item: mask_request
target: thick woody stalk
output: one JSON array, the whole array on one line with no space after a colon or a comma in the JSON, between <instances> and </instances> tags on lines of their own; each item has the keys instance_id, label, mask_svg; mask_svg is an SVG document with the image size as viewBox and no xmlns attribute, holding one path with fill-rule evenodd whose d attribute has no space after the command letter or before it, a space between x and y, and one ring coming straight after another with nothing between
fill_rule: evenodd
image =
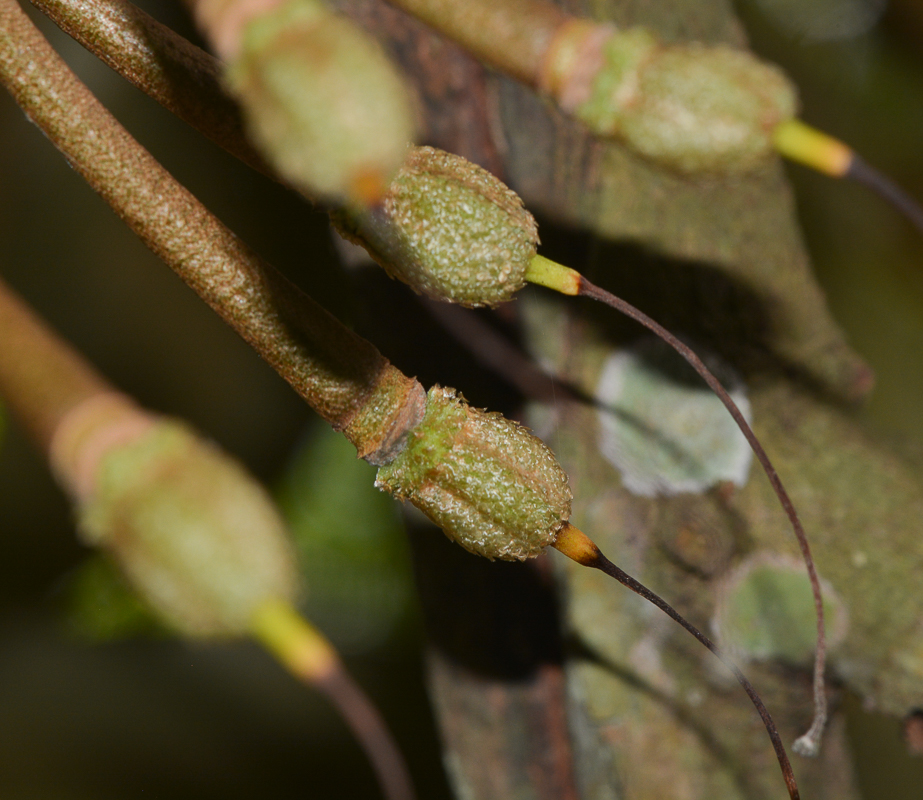
<instances>
[{"instance_id":1,"label":"thick woody stalk","mask_svg":"<svg viewBox=\"0 0 923 800\"><path fill-rule=\"evenodd\" d=\"M0 78L20 105L78 171L158 257L162 259L230 325L333 427L344 432L362 456L373 463L387 463L402 446L404 433L421 418L424 399L423 387L394 368L372 345L349 330L255 254L205 208L123 129L61 60L13 0L0 0Z\"/></svg>"},{"instance_id":2,"label":"thick woody stalk","mask_svg":"<svg viewBox=\"0 0 923 800\"><path fill-rule=\"evenodd\" d=\"M568 15L542 0L472 0L463 4L438 0L390 0L467 48L472 54L552 98L562 110L581 120L596 136L618 139L638 154L683 173L732 172L749 169L772 155L772 130L794 116L797 104L794 89L779 69L741 50L721 45L665 44L644 28L617 29L613 25Z\"/></svg>"},{"instance_id":3,"label":"thick woody stalk","mask_svg":"<svg viewBox=\"0 0 923 800\"><path fill-rule=\"evenodd\" d=\"M47 451L59 423L72 410L93 396L113 391L111 386L67 344L51 334L38 318L0 280L0 341L7 357L0 359L0 394L42 451Z\"/></svg>"},{"instance_id":4,"label":"thick woody stalk","mask_svg":"<svg viewBox=\"0 0 923 800\"><path fill-rule=\"evenodd\" d=\"M238 107L223 90L221 84L222 65L219 61L130 3L119 0L32 0L33 4L69 35L138 88L174 114L233 155L259 171L268 174L271 170L246 140Z\"/></svg>"},{"instance_id":5,"label":"thick woody stalk","mask_svg":"<svg viewBox=\"0 0 923 800\"><path fill-rule=\"evenodd\" d=\"M79 530L85 543L102 548L117 562L130 584L157 615L185 636L196 638L253 635L292 672L330 697L367 753L388 800L412 800L414 792L403 758L378 711L346 670L330 643L293 609L300 590L295 558L284 522L265 490L232 459L181 423L140 410L129 398L113 390L76 351L52 331L0 280L0 340L10 346L0 349L0 393L27 425L73 502Z\"/></svg>"},{"instance_id":6,"label":"thick woody stalk","mask_svg":"<svg viewBox=\"0 0 923 800\"><path fill-rule=\"evenodd\" d=\"M144 601L175 629L189 636L222 636L247 634L254 609L269 599L292 604L299 590L294 556L284 523L265 490L227 455L180 422L149 413L112 387L78 352L56 334L0 280L0 394L26 426L72 501L82 541L109 552Z\"/></svg>"},{"instance_id":7,"label":"thick woody stalk","mask_svg":"<svg viewBox=\"0 0 923 800\"><path fill-rule=\"evenodd\" d=\"M470 2L458 2L454 0L390 0L391 4L403 9L463 46L479 59L524 83L537 88L547 53L562 25L572 18L556 6L534 0L506 0L502 3L491 0L474 0Z\"/></svg>"}]
</instances>

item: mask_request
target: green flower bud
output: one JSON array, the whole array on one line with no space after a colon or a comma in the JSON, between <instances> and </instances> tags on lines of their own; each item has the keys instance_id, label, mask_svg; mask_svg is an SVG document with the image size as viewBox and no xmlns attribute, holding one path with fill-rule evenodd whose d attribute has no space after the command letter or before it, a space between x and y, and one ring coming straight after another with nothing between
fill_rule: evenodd
<instances>
[{"instance_id":1,"label":"green flower bud","mask_svg":"<svg viewBox=\"0 0 923 800\"><path fill-rule=\"evenodd\" d=\"M243 30L241 44L227 72L229 87L242 104L249 132L271 165L288 181L311 196L319 195L338 203L370 204L378 199L401 164L414 134L414 111L407 87L377 42L346 19L330 12L320 0L293 0L249 22Z\"/></svg>"},{"instance_id":2,"label":"green flower bud","mask_svg":"<svg viewBox=\"0 0 923 800\"><path fill-rule=\"evenodd\" d=\"M510 299L525 284L525 274L539 242L536 221L524 208L521 199L492 174L463 158L429 147L414 148L389 188L380 206L362 213L341 213L333 215L333 222L343 237L365 248L390 276L406 283L417 292L435 299L458 303L470 307L499 304Z\"/></svg>"},{"instance_id":3,"label":"green flower bud","mask_svg":"<svg viewBox=\"0 0 923 800\"><path fill-rule=\"evenodd\" d=\"M706 46L701 44L661 45L650 32L638 28L614 33L603 47L604 64L591 84L589 97L573 111L597 135L617 137L641 155L683 172L730 172L750 169L773 152L773 132L779 124L794 117L797 105L795 89L779 68L760 61L750 54L724 45Z\"/></svg>"},{"instance_id":4,"label":"green flower bud","mask_svg":"<svg viewBox=\"0 0 923 800\"><path fill-rule=\"evenodd\" d=\"M406 450L390 464L379 469L375 485L418 507L453 540L471 552L491 559L522 560L539 555L555 538L569 518L572 497L566 474L549 449L525 428L499 414L472 408L452 389L433 387L429 392L425 418L410 436Z\"/></svg>"},{"instance_id":5,"label":"green flower bud","mask_svg":"<svg viewBox=\"0 0 923 800\"><path fill-rule=\"evenodd\" d=\"M101 455L93 475L92 488L79 501L79 527L88 543L108 550L121 567L132 586L164 618L183 633L198 636L247 634L255 610L269 598L292 601L297 593L296 563L282 520L264 489L233 460L180 423L155 418L150 426L134 438L111 447Z\"/></svg>"}]
</instances>

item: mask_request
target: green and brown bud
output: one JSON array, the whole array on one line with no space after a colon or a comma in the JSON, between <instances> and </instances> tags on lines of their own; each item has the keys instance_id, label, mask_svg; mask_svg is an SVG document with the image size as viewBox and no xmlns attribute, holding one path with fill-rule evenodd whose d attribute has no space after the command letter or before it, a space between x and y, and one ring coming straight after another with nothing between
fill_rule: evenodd
<instances>
[{"instance_id":1,"label":"green and brown bud","mask_svg":"<svg viewBox=\"0 0 923 800\"><path fill-rule=\"evenodd\" d=\"M379 469L375 485L420 509L454 541L471 552L491 559L524 560L538 555L553 542L569 518L572 498L566 474L549 449L525 428L499 414L473 408L452 389L433 387L428 394L426 416L411 434L406 450L390 464Z\"/></svg>"},{"instance_id":2,"label":"green and brown bud","mask_svg":"<svg viewBox=\"0 0 923 800\"><path fill-rule=\"evenodd\" d=\"M510 299L525 284L525 275L539 243L536 221L524 207L520 198L492 174L463 158L429 147L413 148L378 207L362 213L341 212L332 216L339 234L365 248L390 276L408 284L417 292L434 299L458 303L469 307L497 305Z\"/></svg>"},{"instance_id":3,"label":"green and brown bud","mask_svg":"<svg viewBox=\"0 0 923 800\"><path fill-rule=\"evenodd\" d=\"M335 202L365 206L378 200L404 159L415 132L415 114L410 94L397 70L376 41L345 18L332 13L320 0L291 0L251 20L242 27L239 44L229 62L227 76L229 88L242 105L249 133L268 161L291 184L312 197L321 197Z\"/></svg>"},{"instance_id":4,"label":"green and brown bud","mask_svg":"<svg viewBox=\"0 0 923 800\"><path fill-rule=\"evenodd\" d=\"M592 42L591 57L599 64L592 79L585 79L588 70L568 63L566 69L575 75L569 82L552 63L545 81L565 108L579 118L597 135L621 139L637 153L684 173L743 171L753 167L773 153L773 134L778 125L793 118L798 107L794 87L781 70L744 51L721 45L684 44L664 45L642 27L612 32L602 43ZM575 27L571 36L598 36L598 28L583 31ZM561 46L555 50L563 58L574 49Z\"/></svg>"},{"instance_id":5,"label":"green and brown bud","mask_svg":"<svg viewBox=\"0 0 923 800\"><path fill-rule=\"evenodd\" d=\"M77 499L79 529L87 543L109 551L133 587L166 621L186 635L221 636L248 634L255 611L269 600L293 601L298 592L296 562L283 522L267 493L237 462L179 422L150 415L115 395L95 397L71 413L54 440L55 469Z\"/></svg>"}]
</instances>

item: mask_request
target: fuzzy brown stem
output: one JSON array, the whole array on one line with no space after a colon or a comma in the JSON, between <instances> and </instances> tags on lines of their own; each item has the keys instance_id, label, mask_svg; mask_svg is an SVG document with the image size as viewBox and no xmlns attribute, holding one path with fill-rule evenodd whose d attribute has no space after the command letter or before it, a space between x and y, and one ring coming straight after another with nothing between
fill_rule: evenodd
<instances>
[{"instance_id":1,"label":"fuzzy brown stem","mask_svg":"<svg viewBox=\"0 0 923 800\"><path fill-rule=\"evenodd\" d=\"M427 0L389 0L392 4L401 8L467 49L476 57L508 75L533 87L539 86L547 52L557 32L570 17L554 5L536 0Z\"/></svg>"},{"instance_id":2,"label":"fuzzy brown stem","mask_svg":"<svg viewBox=\"0 0 923 800\"><path fill-rule=\"evenodd\" d=\"M123 77L181 119L246 164L272 177L271 170L246 140L237 106L224 92L221 85L222 63L154 19L133 4L119 0L30 0L63 30Z\"/></svg>"},{"instance_id":3,"label":"fuzzy brown stem","mask_svg":"<svg viewBox=\"0 0 923 800\"><path fill-rule=\"evenodd\" d=\"M0 387L0 393L42 451L47 451L60 422L68 413L90 397L112 391L112 387L69 345L54 334L4 282L0 281Z\"/></svg>"},{"instance_id":4,"label":"fuzzy brown stem","mask_svg":"<svg viewBox=\"0 0 923 800\"><path fill-rule=\"evenodd\" d=\"M0 0L0 78L26 113L136 234L238 333L332 426L344 432L362 456L377 464L402 446L402 433L422 418L423 387L397 370L367 341L357 336L257 256L186 190L113 118L62 61L13 0Z\"/></svg>"}]
</instances>

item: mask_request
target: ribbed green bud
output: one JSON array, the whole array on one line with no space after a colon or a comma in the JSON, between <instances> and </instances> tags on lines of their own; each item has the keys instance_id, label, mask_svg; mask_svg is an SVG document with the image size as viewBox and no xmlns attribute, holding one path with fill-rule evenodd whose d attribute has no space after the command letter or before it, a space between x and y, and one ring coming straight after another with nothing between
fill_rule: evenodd
<instances>
[{"instance_id":1,"label":"ribbed green bud","mask_svg":"<svg viewBox=\"0 0 923 800\"><path fill-rule=\"evenodd\" d=\"M603 48L605 63L590 88L591 96L573 111L598 135L620 138L638 153L685 173L730 172L749 169L773 152L772 134L777 125L794 117L797 106L796 91L781 70L743 51L722 45L708 46L699 44L661 45L650 32L638 28L614 33Z\"/></svg>"},{"instance_id":2,"label":"ribbed green bud","mask_svg":"<svg viewBox=\"0 0 923 800\"><path fill-rule=\"evenodd\" d=\"M452 539L467 550L490 559L522 560L539 555L552 542L569 517L572 497L566 474L549 449L525 428L499 414L472 408L452 389L433 387L428 394L426 416L411 434L406 450L390 464L379 469L375 485L418 507Z\"/></svg>"},{"instance_id":3,"label":"ribbed green bud","mask_svg":"<svg viewBox=\"0 0 923 800\"><path fill-rule=\"evenodd\" d=\"M129 442L112 447L101 458L94 474L93 487L79 505L79 527L89 544L105 548L121 566L133 588L180 632L197 636L246 634L255 609L269 598L292 601L297 593L296 560L286 537L285 526L265 490L232 459L178 422L158 419L147 430Z\"/></svg>"},{"instance_id":4,"label":"ribbed green bud","mask_svg":"<svg viewBox=\"0 0 923 800\"><path fill-rule=\"evenodd\" d=\"M410 96L399 74L377 42L346 19L330 12L320 0L292 0L250 22L243 30L241 46L227 73L230 89L242 104L250 135L279 174L310 196L321 196L338 203L368 204L377 200L401 164L414 135L414 113Z\"/></svg>"},{"instance_id":5,"label":"ribbed green bud","mask_svg":"<svg viewBox=\"0 0 923 800\"><path fill-rule=\"evenodd\" d=\"M525 283L525 274L539 242L536 221L524 207L520 198L492 174L463 158L429 147L414 148L389 188L380 206L367 212L334 214L333 221L341 235L365 248L390 276L408 284L417 292L435 299L458 303L470 307L495 305L509 300Z\"/></svg>"}]
</instances>

